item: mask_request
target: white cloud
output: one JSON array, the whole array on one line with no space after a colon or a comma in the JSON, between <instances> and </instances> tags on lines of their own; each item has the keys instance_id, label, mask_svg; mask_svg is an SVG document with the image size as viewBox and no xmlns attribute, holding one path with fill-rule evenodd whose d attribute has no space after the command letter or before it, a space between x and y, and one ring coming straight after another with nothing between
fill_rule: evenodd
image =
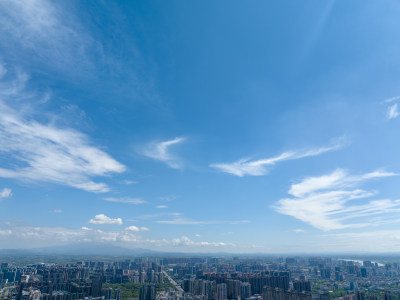
<instances>
[{"instance_id":1,"label":"white cloud","mask_svg":"<svg viewBox=\"0 0 400 300\"><path fill-rule=\"evenodd\" d=\"M54 209L53 212L58 214L62 213L62 210L60 209Z\"/></svg>"},{"instance_id":2,"label":"white cloud","mask_svg":"<svg viewBox=\"0 0 400 300\"><path fill-rule=\"evenodd\" d=\"M251 161L250 159L246 158L233 163L214 163L209 166L219 170L219 171L242 177L246 175L255 176L261 176L267 174L269 170L269 168L279 162L298 159L308 157L317 156L327 152L334 151L339 149L343 147L345 143L344 138L339 138L336 142L329 146L303 151L292 151L284 152L277 156L269 158Z\"/></svg>"},{"instance_id":3,"label":"white cloud","mask_svg":"<svg viewBox=\"0 0 400 300\"><path fill-rule=\"evenodd\" d=\"M0 224L0 249L6 245L13 243L14 247L22 248L26 248L28 243L32 247L39 247L47 245L55 245L86 242L89 243L109 243L122 246L129 247L157 248L175 250L178 248L195 251L201 249L210 249L218 247L225 247L228 249L236 246L232 243L200 241L195 242L185 236L179 238L151 240L137 236L131 230L112 231L98 230L85 227L78 229L73 229L62 227L51 227L23 226L16 224ZM146 231L143 226L139 231Z\"/></svg>"},{"instance_id":4,"label":"white cloud","mask_svg":"<svg viewBox=\"0 0 400 300\"><path fill-rule=\"evenodd\" d=\"M175 145L177 145L185 141L185 138L181 137L177 137L176 139L159 142L152 142L145 146L141 151L142 154L150 158L166 163L169 167L173 168L178 169L182 168L183 166L180 160L175 156L171 153L170 148Z\"/></svg>"},{"instance_id":5,"label":"white cloud","mask_svg":"<svg viewBox=\"0 0 400 300\"><path fill-rule=\"evenodd\" d=\"M136 232L143 231L148 231L150 230L146 227L145 227L129 226L124 229L127 231L132 231Z\"/></svg>"},{"instance_id":6,"label":"white cloud","mask_svg":"<svg viewBox=\"0 0 400 300\"><path fill-rule=\"evenodd\" d=\"M217 242L205 242L207 241L197 242L193 241L189 238L187 236L183 236L180 238L176 238L172 240L173 245L178 246L187 246L191 247L202 246L221 247L235 247L235 244L231 243Z\"/></svg>"},{"instance_id":7,"label":"white cloud","mask_svg":"<svg viewBox=\"0 0 400 300\"><path fill-rule=\"evenodd\" d=\"M140 231L139 227L135 226L128 226L130 227L126 227L125 230L128 231L133 231L137 232Z\"/></svg>"},{"instance_id":8,"label":"white cloud","mask_svg":"<svg viewBox=\"0 0 400 300\"><path fill-rule=\"evenodd\" d=\"M351 200L361 200L375 195L376 191L365 191L356 187L368 180L397 175L397 174L380 170L360 175L349 175L345 170L339 169L330 174L317 177L304 178L301 182L292 185L288 193L293 197L279 200L275 207L278 212L294 217L317 228L325 231L337 229L352 228L357 228L371 225L370 221L364 219L368 217L400 211L400 200L372 200L365 204L358 204L348 205ZM348 223L347 220L352 220L352 223Z\"/></svg>"},{"instance_id":9,"label":"white cloud","mask_svg":"<svg viewBox=\"0 0 400 300\"><path fill-rule=\"evenodd\" d=\"M303 233L307 231L303 229L302 229L294 229L293 232L298 233Z\"/></svg>"},{"instance_id":10,"label":"white cloud","mask_svg":"<svg viewBox=\"0 0 400 300\"><path fill-rule=\"evenodd\" d=\"M386 118L389 120L397 118L400 114L398 104L393 102L397 102L400 100L400 96L396 96L385 100L381 103L387 104L391 104L387 107Z\"/></svg>"},{"instance_id":11,"label":"white cloud","mask_svg":"<svg viewBox=\"0 0 400 300\"><path fill-rule=\"evenodd\" d=\"M346 171L342 169L338 169L330 174L317 177L311 177L303 179L300 183L292 185L288 193L296 197L303 197L304 195L313 193L318 191L325 190L352 187L368 179L387 177L398 175L396 173L379 170L365 174L352 176L353 175L348 175Z\"/></svg>"},{"instance_id":12,"label":"white cloud","mask_svg":"<svg viewBox=\"0 0 400 300\"><path fill-rule=\"evenodd\" d=\"M97 214L93 219L89 220L89 223L92 224L98 224L102 225L105 224L118 225L122 225L123 223L122 219L120 218L110 218L103 214Z\"/></svg>"},{"instance_id":13,"label":"white cloud","mask_svg":"<svg viewBox=\"0 0 400 300\"><path fill-rule=\"evenodd\" d=\"M120 173L126 170L124 166L102 150L92 144L88 136L72 128L56 126L48 114L37 112L29 102L35 103L41 98L35 93L26 91L25 86L28 76L19 72L14 82L0 82L0 153L8 158L8 167L4 163L0 169L0 177L35 182L39 181L55 183L97 193L106 192L110 190L106 184L92 181L91 177L106 176L112 173ZM35 120L38 116L42 121ZM51 119L47 122L42 120ZM16 106L15 110L12 105Z\"/></svg>"},{"instance_id":14,"label":"white cloud","mask_svg":"<svg viewBox=\"0 0 400 300\"><path fill-rule=\"evenodd\" d=\"M3 189L0 193L0 200L4 198L7 198L12 196L12 190L8 188L3 188Z\"/></svg>"},{"instance_id":15,"label":"white cloud","mask_svg":"<svg viewBox=\"0 0 400 300\"><path fill-rule=\"evenodd\" d=\"M138 204L142 204L147 203L146 201L139 198L132 198L126 197L120 198L108 197L103 199L106 201L111 202L123 203L128 204L133 204L137 205Z\"/></svg>"},{"instance_id":16,"label":"white cloud","mask_svg":"<svg viewBox=\"0 0 400 300\"><path fill-rule=\"evenodd\" d=\"M164 209L168 207L165 205L159 205L155 207L159 209Z\"/></svg>"},{"instance_id":17,"label":"white cloud","mask_svg":"<svg viewBox=\"0 0 400 300\"><path fill-rule=\"evenodd\" d=\"M393 119L398 117L400 113L399 114L398 104L396 103L394 104L389 107L388 106L387 115L387 119Z\"/></svg>"}]
</instances>

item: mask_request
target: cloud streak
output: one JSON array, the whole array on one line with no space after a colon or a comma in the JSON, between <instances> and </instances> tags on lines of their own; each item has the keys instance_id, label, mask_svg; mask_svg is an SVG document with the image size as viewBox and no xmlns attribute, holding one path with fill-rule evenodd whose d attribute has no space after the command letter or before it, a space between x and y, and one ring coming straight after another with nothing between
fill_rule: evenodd
<instances>
[{"instance_id":1,"label":"cloud streak","mask_svg":"<svg viewBox=\"0 0 400 300\"><path fill-rule=\"evenodd\" d=\"M111 202L121 203L137 205L147 203L146 201L140 198L134 198L124 197L120 198L108 197L103 199L106 201Z\"/></svg>"},{"instance_id":2,"label":"cloud streak","mask_svg":"<svg viewBox=\"0 0 400 300\"><path fill-rule=\"evenodd\" d=\"M186 139L182 137L177 137L177 138L170 140L159 142L151 142L141 149L141 153L145 156L162 162L166 164L170 167L175 169L179 169L183 167L182 163L179 158L172 154L170 148L176 145L183 143Z\"/></svg>"},{"instance_id":3,"label":"cloud streak","mask_svg":"<svg viewBox=\"0 0 400 300\"><path fill-rule=\"evenodd\" d=\"M178 246L187 246L191 247L200 246L222 247L235 247L235 244L231 243L217 242L208 242L204 241L196 242L192 240L186 236L182 236L181 238L177 238L173 239L172 240L173 245Z\"/></svg>"},{"instance_id":4,"label":"cloud streak","mask_svg":"<svg viewBox=\"0 0 400 300\"><path fill-rule=\"evenodd\" d=\"M343 139L341 139L332 145L325 147L317 148L304 151L292 151L284 152L277 156L258 160L242 159L236 162L230 163L215 163L210 165L210 167L217 169L220 171L241 177L248 175L251 176L260 176L264 175L268 173L270 167L280 162L286 161L321 155L327 152L333 151L341 149L344 145Z\"/></svg>"},{"instance_id":5,"label":"cloud streak","mask_svg":"<svg viewBox=\"0 0 400 300\"><path fill-rule=\"evenodd\" d=\"M203 225L222 224L227 224L236 225L247 224L251 222L249 220L229 221L204 221L196 220L185 218L179 214L180 215L173 215L172 214L173 218L169 220L157 220L156 223L174 225Z\"/></svg>"},{"instance_id":6,"label":"cloud streak","mask_svg":"<svg viewBox=\"0 0 400 300\"><path fill-rule=\"evenodd\" d=\"M394 103L397 102L400 100L400 96L396 96L385 100L381 103L387 104L391 104L387 107L386 116L386 118L389 120L397 118L400 114L399 110L398 103Z\"/></svg>"},{"instance_id":7,"label":"cloud streak","mask_svg":"<svg viewBox=\"0 0 400 300\"><path fill-rule=\"evenodd\" d=\"M8 157L8 164L3 164L0 170L0 177L33 182L41 181L55 183L97 193L109 192L110 188L104 183L93 182L92 177L107 176L113 173L121 173L125 171L125 167L105 152L92 144L88 136L72 128L56 126L53 122L37 121L35 117L43 119L49 116L44 113L38 114L27 102L36 102L40 97L36 93L26 91L25 86L28 76L22 73L12 82L0 81L0 153ZM18 105L18 109L14 109L11 104Z\"/></svg>"},{"instance_id":8,"label":"cloud streak","mask_svg":"<svg viewBox=\"0 0 400 300\"><path fill-rule=\"evenodd\" d=\"M360 201L375 195L376 191L368 191L358 188L359 185L369 180L393 176L397 174L380 170L359 175L351 175L344 170L338 169L333 172L324 176L306 178L298 183L292 185L288 192L292 197L279 200L274 208L280 213L291 216L308 224L318 229L326 231L339 229L352 228L358 228L373 225L366 218L400 211L400 200L390 200L386 199L378 200L371 200L366 203L348 204L356 200ZM348 223L349 219L353 223Z\"/></svg>"},{"instance_id":9,"label":"cloud streak","mask_svg":"<svg viewBox=\"0 0 400 300\"><path fill-rule=\"evenodd\" d=\"M162 224L179 225L201 225L214 224L217 222L209 221L200 221L188 219L182 217L178 217L171 220L159 220L155 222L158 223Z\"/></svg>"}]
</instances>

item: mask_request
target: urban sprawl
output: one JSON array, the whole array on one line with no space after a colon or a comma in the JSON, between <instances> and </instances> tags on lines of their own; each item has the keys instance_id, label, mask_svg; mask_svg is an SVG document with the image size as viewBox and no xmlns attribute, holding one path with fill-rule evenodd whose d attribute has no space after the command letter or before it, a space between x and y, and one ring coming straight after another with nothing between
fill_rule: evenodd
<instances>
[{"instance_id":1,"label":"urban sprawl","mask_svg":"<svg viewBox=\"0 0 400 300\"><path fill-rule=\"evenodd\" d=\"M120 261L82 261L68 264L38 263L24 266L2 261L0 272L0 300L73 300L77 299L100 300L126 300L130 299L141 300L225 300L229 299L242 300L315 300L341 299L346 300L393 300L400 299L400 262L380 263L369 260L354 260L329 257L293 257L255 258L233 257L185 257L153 258L146 257L140 258L124 259Z\"/></svg>"}]
</instances>

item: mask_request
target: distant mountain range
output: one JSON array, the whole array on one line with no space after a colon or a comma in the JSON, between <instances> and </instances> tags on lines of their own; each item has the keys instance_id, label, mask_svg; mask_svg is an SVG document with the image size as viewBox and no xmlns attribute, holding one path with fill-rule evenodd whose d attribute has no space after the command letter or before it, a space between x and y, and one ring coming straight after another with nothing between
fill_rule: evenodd
<instances>
[{"instance_id":1,"label":"distant mountain range","mask_svg":"<svg viewBox=\"0 0 400 300\"><path fill-rule=\"evenodd\" d=\"M254 253L250 254L240 253L208 252L210 253L178 252L168 252L139 248L128 248L102 243L73 243L75 244L26 249L0 249L0 257L25 256L104 256L121 256L130 257L134 256L173 257L181 257L208 256L219 257L228 256L251 257L286 256L294 255L305 256L311 255L330 256L352 258L378 257L387 256L389 257L399 255L399 253L374 253L364 252L330 253L298 254L294 253L290 254L264 253Z\"/></svg>"},{"instance_id":2,"label":"distant mountain range","mask_svg":"<svg viewBox=\"0 0 400 300\"><path fill-rule=\"evenodd\" d=\"M84 243L80 244L73 244L58 246L47 247L27 249L0 249L0 255L87 255L110 256L139 256L154 255L161 254L161 252L153 251L153 250L137 248L133 249L126 248L107 244Z\"/></svg>"},{"instance_id":3,"label":"distant mountain range","mask_svg":"<svg viewBox=\"0 0 400 300\"><path fill-rule=\"evenodd\" d=\"M153 257L157 256L161 257L170 256L176 257L177 256L183 257L204 256L228 256L237 255L241 256L241 254L223 253L222 252L216 253L212 253L168 252L139 248L127 248L108 244L96 243L75 243L77 244L72 244L56 246L36 248L26 249L0 249L0 256L49 256L56 255L79 256L153 256Z\"/></svg>"}]
</instances>

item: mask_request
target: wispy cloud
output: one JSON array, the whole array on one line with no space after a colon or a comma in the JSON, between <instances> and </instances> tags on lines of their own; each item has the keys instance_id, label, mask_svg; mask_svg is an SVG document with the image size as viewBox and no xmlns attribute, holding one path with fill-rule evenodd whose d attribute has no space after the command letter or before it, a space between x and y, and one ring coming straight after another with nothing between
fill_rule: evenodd
<instances>
[{"instance_id":1,"label":"wispy cloud","mask_svg":"<svg viewBox=\"0 0 400 300\"><path fill-rule=\"evenodd\" d=\"M58 3L46 0L31 0L29 1L18 0L14 1L0 1L0 33L3 38L0 40L0 44L4 53L10 58L21 63L31 64L34 62L40 62L43 67L48 67L71 74L71 70L80 69L80 73L85 73L89 74L88 70L92 70L96 67L89 58L93 54L101 57L102 49L101 45L90 36L78 20ZM74 72L75 76L80 76L79 72Z\"/></svg>"},{"instance_id":2,"label":"wispy cloud","mask_svg":"<svg viewBox=\"0 0 400 300\"><path fill-rule=\"evenodd\" d=\"M189 219L184 217L180 215L173 215L172 219L168 220L157 220L156 223L174 225L202 225L223 224L227 224L236 225L247 224L251 222L247 220L231 221L220 221L222 220L214 221L212 220L206 221Z\"/></svg>"},{"instance_id":3,"label":"wispy cloud","mask_svg":"<svg viewBox=\"0 0 400 300\"><path fill-rule=\"evenodd\" d=\"M396 97L392 97L387 99L382 102L384 103L390 103L400 100L400 96L394 96Z\"/></svg>"},{"instance_id":4,"label":"wispy cloud","mask_svg":"<svg viewBox=\"0 0 400 300\"><path fill-rule=\"evenodd\" d=\"M198 246L203 246L222 247L234 247L236 246L232 243L216 242L205 242L207 241L200 242L196 242L192 240L186 236L182 236L181 238L176 238L172 240L172 243L176 246L191 246L189 247Z\"/></svg>"},{"instance_id":5,"label":"wispy cloud","mask_svg":"<svg viewBox=\"0 0 400 300\"><path fill-rule=\"evenodd\" d=\"M193 220L181 217L177 217L171 220L159 220L155 222L157 223L164 224L183 225L198 225L215 224L219 222L209 221L203 221Z\"/></svg>"},{"instance_id":6,"label":"wispy cloud","mask_svg":"<svg viewBox=\"0 0 400 300\"><path fill-rule=\"evenodd\" d=\"M103 199L106 201L111 202L123 203L128 204L133 204L135 205L147 203L146 201L140 198L134 198L124 197L120 198L108 197Z\"/></svg>"},{"instance_id":7,"label":"wispy cloud","mask_svg":"<svg viewBox=\"0 0 400 300\"><path fill-rule=\"evenodd\" d=\"M179 198L179 196L177 195L170 195L172 196L167 196L159 197L160 201L164 201L168 202L173 201Z\"/></svg>"},{"instance_id":8,"label":"wispy cloud","mask_svg":"<svg viewBox=\"0 0 400 300\"><path fill-rule=\"evenodd\" d=\"M12 190L8 188L3 188L3 190L1 190L0 195L0 200L4 199L2 198L7 198L12 196Z\"/></svg>"},{"instance_id":9,"label":"wispy cloud","mask_svg":"<svg viewBox=\"0 0 400 300\"><path fill-rule=\"evenodd\" d=\"M386 114L386 118L389 120L397 118L400 114L398 106L398 103L394 103L397 102L400 100L400 96L396 96L385 100L380 103L389 104L390 104L387 108Z\"/></svg>"},{"instance_id":10,"label":"wispy cloud","mask_svg":"<svg viewBox=\"0 0 400 300\"><path fill-rule=\"evenodd\" d=\"M338 150L342 148L345 144L345 138L340 138L331 145L329 146L301 151L288 151L274 157L256 160L251 160L247 158L231 163L214 163L209 166L219 170L219 171L242 177L247 175L254 176L260 176L264 175L268 173L270 167L280 162L285 161L299 159L307 157L317 156L327 152Z\"/></svg>"},{"instance_id":11,"label":"wispy cloud","mask_svg":"<svg viewBox=\"0 0 400 300\"><path fill-rule=\"evenodd\" d=\"M182 137L177 137L177 138L170 140L158 142L152 142L143 147L140 152L144 155L148 157L165 163L172 168L179 169L183 167L182 163L179 158L172 154L170 149L172 146L180 144L186 140Z\"/></svg>"},{"instance_id":12,"label":"wispy cloud","mask_svg":"<svg viewBox=\"0 0 400 300\"><path fill-rule=\"evenodd\" d=\"M157 218L163 216L179 216L182 214L178 212L162 212L160 213L152 214L148 214L142 215L137 217L137 219L152 219Z\"/></svg>"},{"instance_id":13,"label":"wispy cloud","mask_svg":"<svg viewBox=\"0 0 400 300\"><path fill-rule=\"evenodd\" d=\"M164 209L168 207L165 205L159 205L155 207L159 209Z\"/></svg>"},{"instance_id":14,"label":"wispy cloud","mask_svg":"<svg viewBox=\"0 0 400 300\"><path fill-rule=\"evenodd\" d=\"M48 114L36 112L33 106L29 105L29 101L34 103L40 100L40 95L26 90L25 85L28 78L27 74L19 73L14 81L8 82L0 81L0 153L8 156L8 169L4 163L0 171L0 177L35 182L39 181L56 183L73 187L87 191L99 193L110 191L109 187L104 183L99 183L92 181L91 177L106 176L112 173L120 173L126 170L124 166L102 150L92 144L88 136L72 128L64 127L59 127L52 122L37 121L35 117L39 117L42 120L48 118ZM18 105L18 109L12 107L11 104Z\"/></svg>"},{"instance_id":15,"label":"wispy cloud","mask_svg":"<svg viewBox=\"0 0 400 300\"><path fill-rule=\"evenodd\" d=\"M62 213L62 210L60 209L54 209L53 212L58 214Z\"/></svg>"},{"instance_id":16,"label":"wispy cloud","mask_svg":"<svg viewBox=\"0 0 400 300\"><path fill-rule=\"evenodd\" d=\"M359 175L351 175L344 170L338 169L327 175L305 178L301 182L292 185L288 193L293 197L279 200L275 207L278 212L294 217L317 228L325 231L337 229L352 228L357 228L371 225L371 223L364 218L373 216L396 212L400 211L400 200L372 200L364 204L356 204L350 205L349 201L365 199L375 195L377 191L367 191L357 188L361 184L368 180L398 175L397 174L380 170ZM347 221L352 219L352 224Z\"/></svg>"},{"instance_id":17,"label":"wispy cloud","mask_svg":"<svg viewBox=\"0 0 400 300\"><path fill-rule=\"evenodd\" d=\"M129 185L133 184L137 184L138 182L137 181L129 180L124 180L123 183Z\"/></svg>"},{"instance_id":18,"label":"wispy cloud","mask_svg":"<svg viewBox=\"0 0 400 300\"><path fill-rule=\"evenodd\" d=\"M240 220L238 221L230 221L229 223L233 225L248 224L251 222L248 220Z\"/></svg>"},{"instance_id":19,"label":"wispy cloud","mask_svg":"<svg viewBox=\"0 0 400 300\"><path fill-rule=\"evenodd\" d=\"M388 106L387 113L387 119L393 119L398 117L399 115L399 113L398 104L396 103L394 104L389 107Z\"/></svg>"},{"instance_id":20,"label":"wispy cloud","mask_svg":"<svg viewBox=\"0 0 400 300\"><path fill-rule=\"evenodd\" d=\"M122 219L120 218L110 218L103 214L99 214L94 217L94 218L89 220L89 223L92 224L102 225L106 224L113 225L122 225L123 223Z\"/></svg>"}]
</instances>

